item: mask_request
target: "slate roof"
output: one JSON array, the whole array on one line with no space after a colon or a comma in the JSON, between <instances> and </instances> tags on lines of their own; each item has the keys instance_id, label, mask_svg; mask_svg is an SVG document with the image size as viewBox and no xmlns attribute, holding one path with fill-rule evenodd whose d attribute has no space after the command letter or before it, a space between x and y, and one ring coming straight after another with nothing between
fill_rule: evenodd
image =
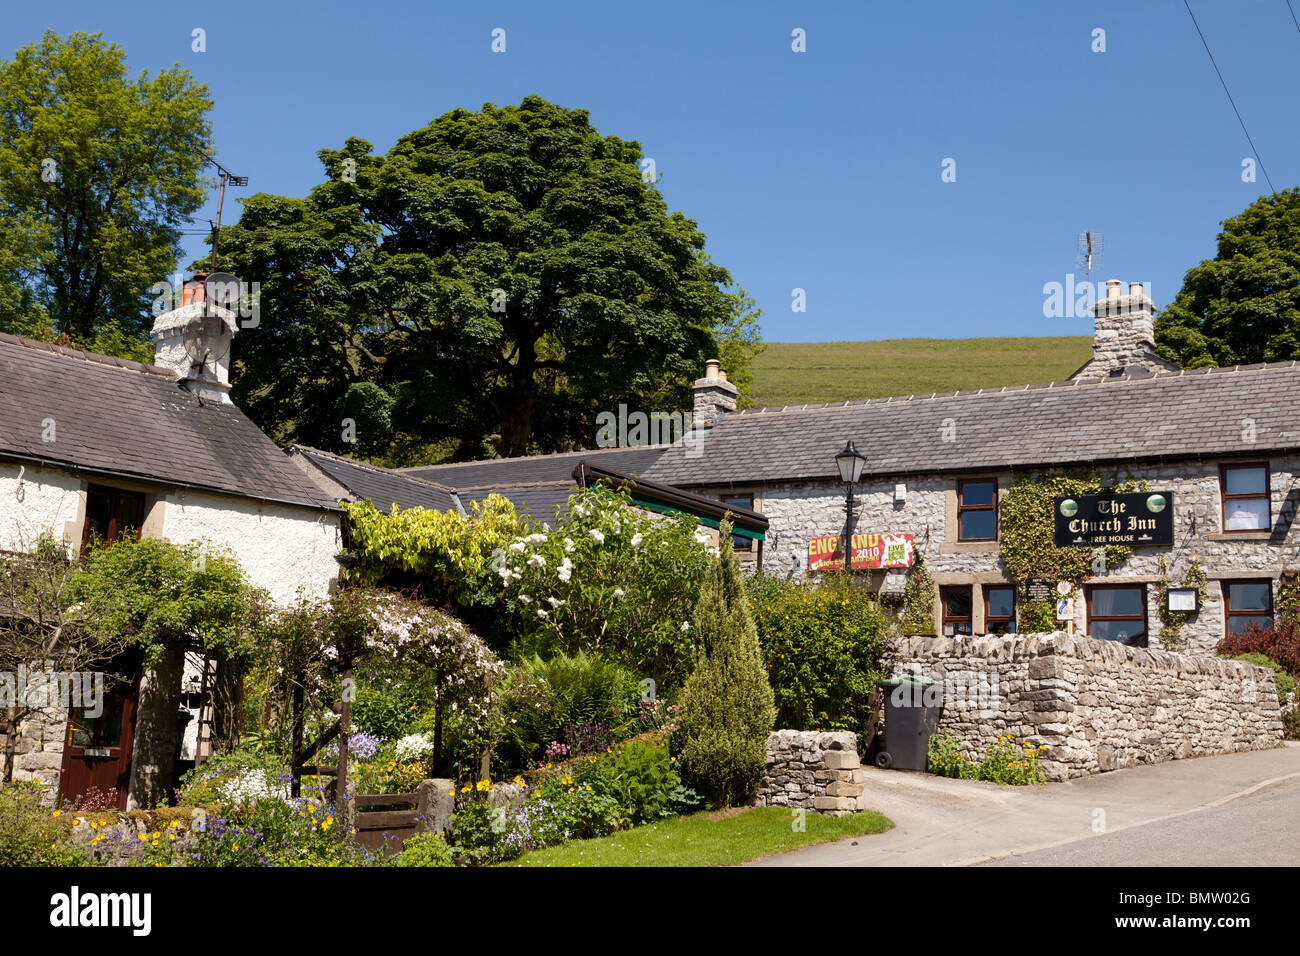
<instances>
[{"instance_id":1,"label":"slate roof","mask_svg":"<svg viewBox=\"0 0 1300 956\"><path fill-rule=\"evenodd\" d=\"M176 373L154 366L61 347L0 333L0 458L61 467L179 487L213 491L239 497L336 510L335 503L233 404L202 402L179 386ZM53 420L55 441L44 442L45 420Z\"/></svg>"},{"instance_id":2,"label":"slate roof","mask_svg":"<svg viewBox=\"0 0 1300 956\"><path fill-rule=\"evenodd\" d=\"M867 458L863 474L884 476L947 471L1263 453L1300 447L1300 363L1292 362L1114 378L1096 382L1068 382L796 407L746 410L726 415L703 441L703 453L691 458L681 444L668 449L645 474L648 479L684 486L838 478L833 457L850 439ZM1253 420L1254 442L1242 440L1245 419ZM944 441L946 425L953 440Z\"/></svg>"},{"instance_id":3,"label":"slate roof","mask_svg":"<svg viewBox=\"0 0 1300 956\"><path fill-rule=\"evenodd\" d=\"M294 445L292 451L300 455L330 479L343 487L352 498L370 500L380 511L388 512L394 504L400 509L419 507L440 511L459 510L460 504L454 490L438 484L304 446Z\"/></svg>"},{"instance_id":4,"label":"slate roof","mask_svg":"<svg viewBox=\"0 0 1300 956\"><path fill-rule=\"evenodd\" d=\"M348 497L371 500L381 510L388 511L394 503L401 509L418 506L442 511L468 507L498 493L511 501L518 512L531 514L536 520L547 521L564 512L570 495L579 487L573 473L578 462L591 461L626 476L610 463L615 462L636 468L656 459L668 446L615 449L394 469L386 469L297 444L290 450L319 471L325 493L345 493ZM450 484L449 478L477 484ZM437 474L439 482L424 476Z\"/></svg>"},{"instance_id":5,"label":"slate roof","mask_svg":"<svg viewBox=\"0 0 1300 956\"><path fill-rule=\"evenodd\" d=\"M548 483L573 484L572 471L579 461L587 460L613 470L633 476L644 473L669 446L655 445L570 452L403 468L399 472L438 482L460 489Z\"/></svg>"},{"instance_id":6,"label":"slate roof","mask_svg":"<svg viewBox=\"0 0 1300 956\"><path fill-rule=\"evenodd\" d=\"M463 502L481 501L493 492L511 499L518 511L529 513L535 519L545 521L563 513L569 497L578 487L573 477L574 466L584 460L632 477L642 474L667 450L666 444L548 454L404 468L399 473L445 484L456 488Z\"/></svg>"}]
</instances>

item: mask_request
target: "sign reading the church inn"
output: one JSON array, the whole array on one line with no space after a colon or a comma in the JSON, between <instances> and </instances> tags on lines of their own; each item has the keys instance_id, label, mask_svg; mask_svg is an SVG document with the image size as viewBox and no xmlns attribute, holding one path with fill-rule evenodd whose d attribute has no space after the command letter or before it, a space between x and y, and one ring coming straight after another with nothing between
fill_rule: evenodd
<instances>
[{"instance_id":1,"label":"sign reading the church inn","mask_svg":"<svg viewBox=\"0 0 1300 956\"><path fill-rule=\"evenodd\" d=\"M914 557L913 535L909 533L885 534L854 534L851 568L855 570L874 569L907 568L912 565ZM812 538L809 543L808 571L843 570L845 566L844 537L832 535Z\"/></svg>"},{"instance_id":2,"label":"sign reading the church inn","mask_svg":"<svg viewBox=\"0 0 1300 956\"><path fill-rule=\"evenodd\" d=\"M1135 493L1086 495L1054 498L1054 544L1058 547L1102 547L1110 545L1137 546L1173 546L1173 498L1170 492L1140 492Z\"/></svg>"}]
</instances>

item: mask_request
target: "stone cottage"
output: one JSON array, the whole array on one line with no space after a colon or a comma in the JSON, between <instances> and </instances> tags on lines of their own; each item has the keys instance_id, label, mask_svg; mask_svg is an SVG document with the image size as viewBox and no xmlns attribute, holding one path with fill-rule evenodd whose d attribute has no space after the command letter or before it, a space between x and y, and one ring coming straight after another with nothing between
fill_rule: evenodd
<instances>
[{"instance_id":1,"label":"stone cottage","mask_svg":"<svg viewBox=\"0 0 1300 956\"><path fill-rule=\"evenodd\" d=\"M77 553L93 535L110 542L126 534L205 544L232 552L251 582L285 603L299 595L324 597L337 579L342 524L337 502L312 481L229 400L229 345L238 325L233 313L204 302L202 285L189 283L181 307L156 318L156 365L147 365L0 334L0 550L23 551L48 531ZM91 786L118 791L123 805L152 803L169 787L176 755L183 678L193 686L195 674L178 650L154 672L133 675L120 700L108 700L100 719L34 722L24 727L17 776L59 782L63 796L74 796Z\"/></svg>"},{"instance_id":2,"label":"stone cottage","mask_svg":"<svg viewBox=\"0 0 1300 956\"><path fill-rule=\"evenodd\" d=\"M1280 580L1300 566L1300 534L1292 525L1300 492L1300 427L1292 411L1300 400L1300 364L1292 362L1217 369L1177 370L1154 354L1152 302L1135 283L1126 294L1121 283L1110 280L1107 297L1097 303L1094 358L1065 382L815 405L734 411L734 394L714 383L703 398L717 408L700 456L679 445L668 449L643 473L649 479L744 503L770 521L762 558L767 572L802 576L818 564L819 548L834 547L845 533L907 537L934 579L933 619L940 635L1013 633L1027 581L1013 580L1001 558L1002 530L1000 504L1016 473L1039 474L1064 467L1085 469L1107 482L1138 481L1172 499L1173 543L1139 547L1118 567L1095 565L1059 627L1140 647L1160 647L1160 586L1184 584L1193 561L1206 575L1205 600L1181 629L1189 653L1209 653L1225 634L1273 619ZM851 440L866 458L854 495L852 527L846 529L846 485L838 476L835 457ZM887 597L901 595L906 579L902 568L854 572Z\"/></svg>"}]
</instances>

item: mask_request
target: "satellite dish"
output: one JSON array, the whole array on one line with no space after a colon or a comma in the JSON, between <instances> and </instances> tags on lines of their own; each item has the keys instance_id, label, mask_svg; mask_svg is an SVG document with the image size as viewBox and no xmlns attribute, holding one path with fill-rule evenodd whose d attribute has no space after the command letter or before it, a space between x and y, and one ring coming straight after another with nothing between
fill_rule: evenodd
<instances>
[{"instance_id":1,"label":"satellite dish","mask_svg":"<svg viewBox=\"0 0 1300 956\"><path fill-rule=\"evenodd\" d=\"M207 275L204 281L204 294L205 302L238 314L242 284L233 274L221 272L214 272Z\"/></svg>"},{"instance_id":2,"label":"satellite dish","mask_svg":"<svg viewBox=\"0 0 1300 956\"><path fill-rule=\"evenodd\" d=\"M191 361L193 371L202 371L210 366L215 368L216 363L225 358L229 350L231 338L228 327L222 318L212 315L193 320L186 328L183 340L184 349Z\"/></svg>"}]
</instances>

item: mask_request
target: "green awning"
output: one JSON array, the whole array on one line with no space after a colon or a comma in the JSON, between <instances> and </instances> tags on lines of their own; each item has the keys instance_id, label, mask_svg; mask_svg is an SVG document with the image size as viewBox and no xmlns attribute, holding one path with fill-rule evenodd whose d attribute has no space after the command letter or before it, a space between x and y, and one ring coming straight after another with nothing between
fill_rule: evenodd
<instances>
[{"instance_id":1,"label":"green awning","mask_svg":"<svg viewBox=\"0 0 1300 956\"><path fill-rule=\"evenodd\" d=\"M656 513L667 514L685 513L696 519L699 523L718 530L721 520L690 510L667 505L639 496L633 488L631 492L631 498L637 506ZM733 524L732 534L753 540L765 540L765 531L750 529Z\"/></svg>"}]
</instances>

